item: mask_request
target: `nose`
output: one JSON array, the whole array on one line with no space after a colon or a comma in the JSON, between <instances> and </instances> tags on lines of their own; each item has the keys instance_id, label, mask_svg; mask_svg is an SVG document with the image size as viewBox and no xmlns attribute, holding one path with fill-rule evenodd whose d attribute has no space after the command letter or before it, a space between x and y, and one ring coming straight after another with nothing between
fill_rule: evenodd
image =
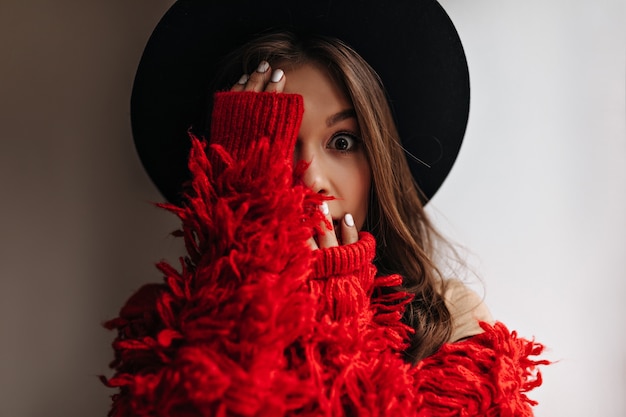
<instances>
[{"instance_id":1,"label":"nose","mask_svg":"<svg viewBox=\"0 0 626 417\"><path fill-rule=\"evenodd\" d=\"M312 152L297 146L296 151L294 155L294 159L296 163L304 162L307 166L301 178L305 185L315 192L325 195L329 193L328 185L326 182L325 170L323 166L323 161Z\"/></svg>"}]
</instances>

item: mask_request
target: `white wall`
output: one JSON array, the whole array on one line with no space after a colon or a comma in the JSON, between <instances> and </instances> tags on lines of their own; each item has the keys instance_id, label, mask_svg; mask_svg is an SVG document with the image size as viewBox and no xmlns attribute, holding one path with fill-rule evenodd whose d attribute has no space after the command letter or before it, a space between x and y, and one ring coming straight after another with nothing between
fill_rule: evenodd
<instances>
[{"instance_id":1,"label":"white wall","mask_svg":"<svg viewBox=\"0 0 626 417\"><path fill-rule=\"evenodd\" d=\"M470 117L466 138L458 162L430 208L449 235L472 250L472 262L483 281L487 302L496 317L526 336L534 336L548 347L546 356L560 362L544 370L545 385L530 396L540 401L536 414L540 417L626 416L626 162L625 72L626 68L626 2L619 0L583 1L442 0L442 4L455 23L463 41L469 62L472 91Z\"/></svg>"},{"instance_id":2,"label":"white wall","mask_svg":"<svg viewBox=\"0 0 626 417\"><path fill-rule=\"evenodd\" d=\"M473 251L472 263L484 283L487 301L496 316L525 336L535 336L549 347L548 356L561 362L545 370L545 386L531 396L541 401L537 416L625 416L626 370L625 311L619 300L626 294L624 280L626 237L626 157L624 89L624 5L617 1L582 2L558 0L448 0L442 2L455 21L466 47L472 78L472 107L466 142L454 171L429 207L447 233ZM174 259L181 247L166 235L177 226L175 219L148 204L161 199L140 167L130 137L128 103L134 73L148 35L172 0L77 1L10 0L0 3L0 235L0 417L70 417L106 415L110 393L96 377L108 373L112 335L98 327L100 322L115 315L122 302L143 282L160 279L152 264L164 257Z\"/></svg>"}]
</instances>

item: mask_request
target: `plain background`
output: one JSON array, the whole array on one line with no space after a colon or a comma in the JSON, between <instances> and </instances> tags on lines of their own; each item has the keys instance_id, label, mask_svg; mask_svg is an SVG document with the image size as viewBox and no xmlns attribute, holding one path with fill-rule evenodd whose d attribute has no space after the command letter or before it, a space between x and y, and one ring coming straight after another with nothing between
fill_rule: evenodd
<instances>
[{"instance_id":1,"label":"plain background","mask_svg":"<svg viewBox=\"0 0 626 417\"><path fill-rule=\"evenodd\" d=\"M535 337L549 347L545 356L559 362L544 370L545 384L530 396L540 401L535 414L540 417L626 416L626 274L626 137L625 74L626 6L623 0L574 1L570 0L445 0L441 2L453 19L466 48L472 84L471 114L465 142L453 172L428 208L446 234L469 249L466 254L493 314L525 337ZM125 299L142 283L161 279L153 264L163 258L175 260L181 252L180 244L167 234L178 226L174 218L150 205L161 198L144 173L132 145L129 121L129 97L135 70L148 36L172 0L56 0L1 0L0 5L0 278L0 417L78 417L107 415L110 391L102 386L97 375L108 375L112 337L99 323L114 316Z\"/></svg>"}]
</instances>

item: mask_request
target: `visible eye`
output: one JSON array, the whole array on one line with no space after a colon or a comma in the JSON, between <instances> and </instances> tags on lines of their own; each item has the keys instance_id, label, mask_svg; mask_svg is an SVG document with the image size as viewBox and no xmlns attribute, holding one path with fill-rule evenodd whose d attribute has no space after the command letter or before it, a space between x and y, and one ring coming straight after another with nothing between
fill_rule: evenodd
<instances>
[{"instance_id":1,"label":"visible eye","mask_svg":"<svg viewBox=\"0 0 626 417\"><path fill-rule=\"evenodd\" d=\"M347 152L354 151L361 141L355 135L345 132L341 132L332 137L328 144L327 143L327 148L335 149L341 152Z\"/></svg>"}]
</instances>

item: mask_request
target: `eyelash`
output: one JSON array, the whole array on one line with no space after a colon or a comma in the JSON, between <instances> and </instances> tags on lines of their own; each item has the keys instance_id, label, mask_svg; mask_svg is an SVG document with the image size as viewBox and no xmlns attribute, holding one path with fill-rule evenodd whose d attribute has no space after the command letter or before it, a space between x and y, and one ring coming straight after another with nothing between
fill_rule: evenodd
<instances>
[{"instance_id":1,"label":"eyelash","mask_svg":"<svg viewBox=\"0 0 626 417\"><path fill-rule=\"evenodd\" d=\"M353 133L349 132L339 132L332 136L327 145L327 149L328 148L335 150L342 153L348 153L353 152L357 150L362 141L360 138ZM348 140L352 142L348 149L338 149L332 145L336 140L343 137L344 138L348 138Z\"/></svg>"}]
</instances>

